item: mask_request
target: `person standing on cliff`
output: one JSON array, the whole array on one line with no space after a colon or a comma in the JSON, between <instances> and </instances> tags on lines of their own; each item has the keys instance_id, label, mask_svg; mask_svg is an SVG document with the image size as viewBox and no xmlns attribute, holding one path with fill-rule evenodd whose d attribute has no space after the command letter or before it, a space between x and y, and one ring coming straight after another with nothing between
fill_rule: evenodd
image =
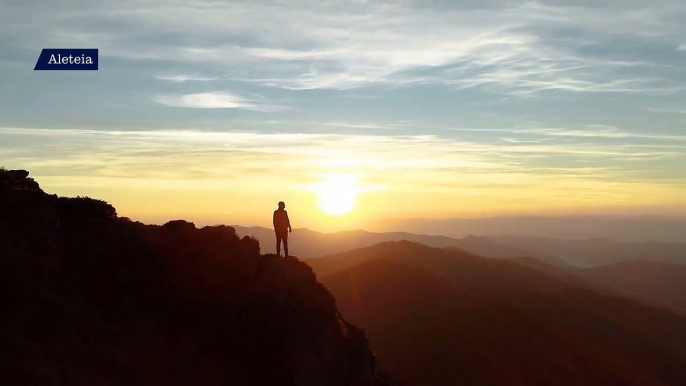
<instances>
[{"instance_id":1,"label":"person standing on cliff","mask_svg":"<svg viewBox=\"0 0 686 386\"><path fill-rule=\"evenodd\" d=\"M292 231L289 218L286 210L285 209L285 203L282 201L278 203L278 209L274 211L273 218L273 224L275 232L276 238L276 254L280 257L281 246L281 242L283 242L285 257L289 257L288 246L288 233Z\"/></svg>"}]
</instances>

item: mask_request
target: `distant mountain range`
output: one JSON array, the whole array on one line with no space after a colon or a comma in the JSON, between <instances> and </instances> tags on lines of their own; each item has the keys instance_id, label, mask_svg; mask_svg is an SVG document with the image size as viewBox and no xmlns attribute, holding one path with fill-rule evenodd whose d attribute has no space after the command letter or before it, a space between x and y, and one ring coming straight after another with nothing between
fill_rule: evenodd
<instances>
[{"instance_id":1,"label":"distant mountain range","mask_svg":"<svg viewBox=\"0 0 686 386\"><path fill-rule=\"evenodd\" d=\"M493 258L535 257L555 267L564 268L569 265L584 267L605 265L619 262L642 260L686 265L686 243L658 242L651 241L641 242L623 242L595 239L558 239L537 237L503 236L486 237L478 236L469 236L459 239L442 236L416 234L404 232L377 233L360 230L325 234L306 229L295 229L289 239L290 251L300 257L309 258L344 252L353 249L370 246L383 242L407 240L438 248L455 247L476 255ZM270 253L275 253L275 240L273 230L260 227L245 227L234 225L239 234L250 235L259 240L263 251Z\"/></svg>"},{"instance_id":2,"label":"distant mountain range","mask_svg":"<svg viewBox=\"0 0 686 386\"><path fill-rule=\"evenodd\" d=\"M627 242L654 241L680 242L686 239L686 214L681 216L595 215L506 216L475 218L426 219L390 219L381 221L374 230L391 232L398 230L421 234L440 235L459 238L472 234L487 236L509 235L572 239L600 238Z\"/></svg>"},{"instance_id":3,"label":"distant mountain range","mask_svg":"<svg viewBox=\"0 0 686 386\"><path fill-rule=\"evenodd\" d=\"M295 229L290 238L290 251L304 259L324 275L366 261L366 248L382 243L401 241L408 241L419 245L443 249L446 254L460 255L464 259L471 256L479 261L484 257L492 259L492 267L504 263L517 265L545 275L577 288L587 288L635 298L645 302L669 307L677 311L686 313L686 243L647 242L625 243L616 241L592 239L584 240L564 240L545 238L506 236L490 237L472 236L456 239L440 236L420 235L400 232L376 233L359 230L329 234L320 233L305 229ZM267 228L234 226L239 234L250 235L259 240L262 250L271 253L275 250L273 231ZM412 247L398 252L399 256L414 256L418 253ZM474 271L463 263L462 269L471 276L465 279L473 280ZM317 261L326 254L327 268L322 268ZM529 284L525 281L517 284L514 289L524 289ZM335 256L344 256L341 260Z\"/></svg>"},{"instance_id":4,"label":"distant mountain range","mask_svg":"<svg viewBox=\"0 0 686 386\"><path fill-rule=\"evenodd\" d=\"M552 385L680 385L686 377L686 315L617 294L639 290L644 292L658 289L660 281L684 298L683 266L649 262L622 263L607 267L566 270L551 266L533 258L487 259L454 247L434 248L406 241L385 243L306 261L336 298L338 306L347 318L364 328L377 355L379 366L399 385Z\"/></svg>"}]
</instances>

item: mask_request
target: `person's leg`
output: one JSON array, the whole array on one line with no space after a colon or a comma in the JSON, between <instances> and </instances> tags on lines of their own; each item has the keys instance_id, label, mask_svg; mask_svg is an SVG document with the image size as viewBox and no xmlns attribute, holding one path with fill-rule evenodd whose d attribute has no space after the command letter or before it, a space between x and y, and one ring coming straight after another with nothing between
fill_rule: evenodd
<instances>
[{"instance_id":1,"label":"person's leg","mask_svg":"<svg viewBox=\"0 0 686 386\"><path fill-rule=\"evenodd\" d=\"M275 232L276 236L276 253L279 257L280 255L280 251L281 237L279 233L280 232Z\"/></svg>"},{"instance_id":2,"label":"person's leg","mask_svg":"<svg viewBox=\"0 0 686 386\"><path fill-rule=\"evenodd\" d=\"M283 243L284 245L285 257L289 257L288 246L288 232L285 232L282 237Z\"/></svg>"}]
</instances>

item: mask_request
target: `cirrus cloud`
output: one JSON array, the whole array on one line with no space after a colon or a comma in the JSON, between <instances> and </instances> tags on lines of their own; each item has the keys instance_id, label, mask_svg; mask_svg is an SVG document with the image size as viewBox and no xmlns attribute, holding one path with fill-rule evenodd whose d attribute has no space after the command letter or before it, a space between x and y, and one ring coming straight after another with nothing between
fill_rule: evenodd
<instances>
[{"instance_id":1,"label":"cirrus cloud","mask_svg":"<svg viewBox=\"0 0 686 386\"><path fill-rule=\"evenodd\" d=\"M210 109L239 109L269 112L283 110L284 106L269 105L260 103L254 100L243 98L223 91L221 92L208 92L187 94L183 95L175 94L168 94L158 95L153 98L154 101L160 104L172 107L199 108Z\"/></svg>"},{"instance_id":2,"label":"cirrus cloud","mask_svg":"<svg viewBox=\"0 0 686 386\"><path fill-rule=\"evenodd\" d=\"M162 5L154 1L132 2L128 1L70 8L45 6L32 12L36 28L26 34L28 39L57 46L78 42L100 46L103 55L135 60L173 63L196 74L192 76L164 76L160 78L175 82L215 79L198 72L199 68L226 73L224 78L251 82L258 85L296 90L311 89L329 89L340 90L381 85L390 87L420 84L441 84L461 88L483 87L498 92L520 95L552 90L572 92L639 92L664 95L684 91L684 80L655 70L661 63L643 57L608 54L607 46L621 41L678 45L686 38L686 28L681 21L686 15L686 9L677 1L665 0L649 6L636 2L601 1L591 6L580 6L574 1L517 1L489 7L479 6L470 1L439 8L426 6L420 2L389 2L384 4L273 2L222 2L195 0L190 2L169 2ZM22 24L6 16L0 18L8 31L22 30ZM6 15L26 10L20 5L8 6ZM112 31L103 31L102 25L112 25Z\"/></svg>"}]
</instances>

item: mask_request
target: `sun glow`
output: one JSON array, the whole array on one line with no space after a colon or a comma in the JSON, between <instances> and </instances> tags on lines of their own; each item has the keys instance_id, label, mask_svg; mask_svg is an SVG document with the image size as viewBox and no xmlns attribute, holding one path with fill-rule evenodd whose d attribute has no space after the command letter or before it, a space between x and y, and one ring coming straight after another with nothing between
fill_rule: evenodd
<instances>
[{"instance_id":1,"label":"sun glow","mask_svg":"<svg viewBox=\"0 0 686 386\"><path fill-rule=\"evenodd\" d=\"M357 183L357 177L352 175L342 174L329 174L324 180L319 183L314 185L312 190L319 197L319 206L324 213L334 216L340 216L348 214L355 208L356 200L357 195L361 190Z\"/></svg>"}]
</instances>

